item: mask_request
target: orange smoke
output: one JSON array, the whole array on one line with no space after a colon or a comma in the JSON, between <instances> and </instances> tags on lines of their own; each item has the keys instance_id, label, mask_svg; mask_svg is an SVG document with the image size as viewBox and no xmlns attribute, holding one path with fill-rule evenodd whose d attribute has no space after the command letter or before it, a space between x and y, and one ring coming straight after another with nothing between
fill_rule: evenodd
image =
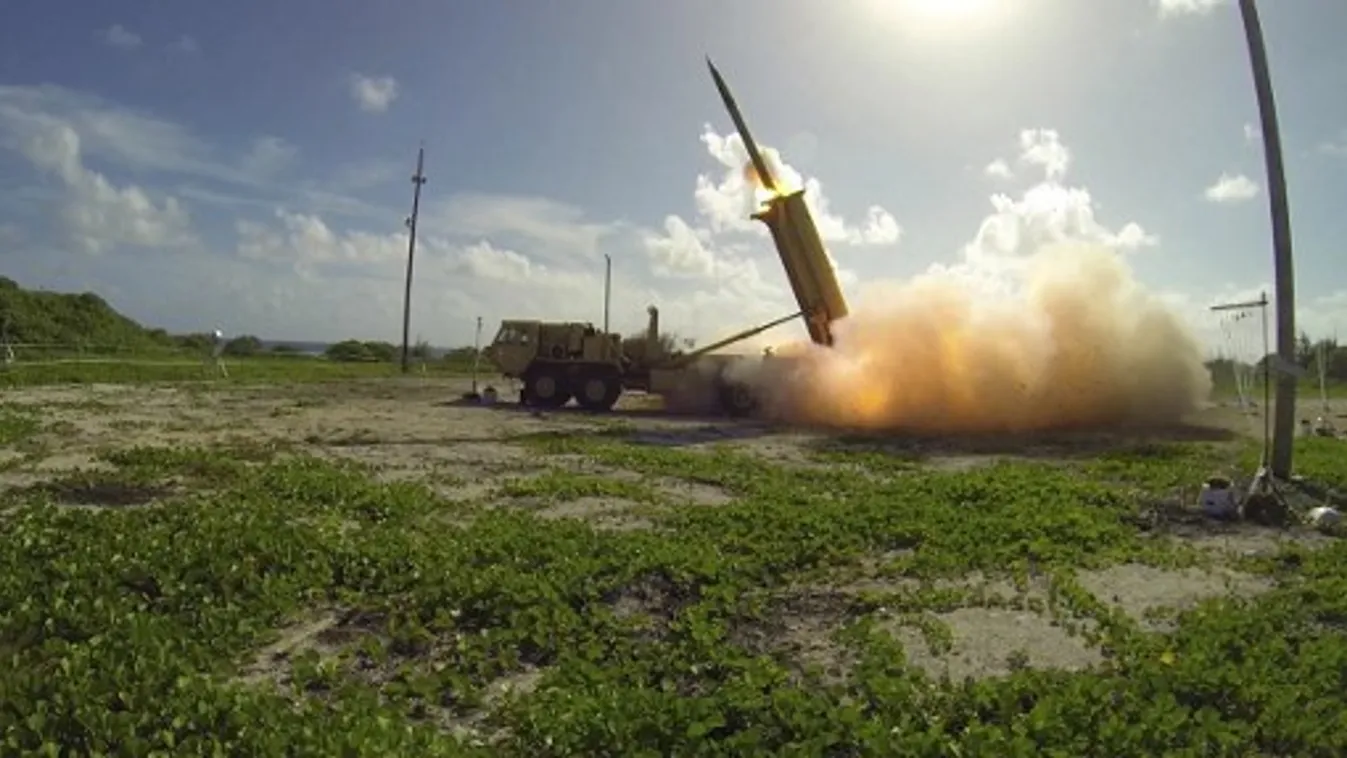
<instances>
[{"instance_id":1,"label":"orange smoke","mask_svg":"<svg viewBox=\"0 0 1347 758\"><path fill-rule=\"evenodd\" d=\"M934 274L900 285L879 298L885 305L859 309L836 326L836 346L776 352L779 358L760 362L751 378L764 398L767 414L782 421L839 427L934 432L1007 432L1174 422L1197 408L1210 392L1211 380L1199 345L1176 314L1140 287L1119 256L1106 248L1072 243L1046 248L1027 260L1018 295L997 299L981 296L967 281L951 274Z\"/></svg>"}]
</instances>

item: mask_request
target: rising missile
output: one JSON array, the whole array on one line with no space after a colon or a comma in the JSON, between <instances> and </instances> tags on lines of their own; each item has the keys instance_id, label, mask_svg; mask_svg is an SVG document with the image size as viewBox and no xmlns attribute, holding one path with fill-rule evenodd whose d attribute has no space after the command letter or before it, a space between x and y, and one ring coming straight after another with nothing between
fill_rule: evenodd
<instances>
[{"instance_id":1,"label":"rising missile","mask_svg":"<svg viewBox=\"0 0 1347 758\"><path fill-rule=\"evenodd\" d=\"M777 192L776 183L746 125L740 111L723 78L708 55L706 59L712 77L724 104L743 142L761 183L764 188L773 192Z\"/></svg>"}]
</instances>

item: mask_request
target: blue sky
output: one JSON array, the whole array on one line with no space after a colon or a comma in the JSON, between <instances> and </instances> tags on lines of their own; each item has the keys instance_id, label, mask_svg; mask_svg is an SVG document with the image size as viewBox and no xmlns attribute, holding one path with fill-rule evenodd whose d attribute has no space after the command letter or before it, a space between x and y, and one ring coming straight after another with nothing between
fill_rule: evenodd
<instances>
[{"instance_id":1,"label":"blue sky","mask_svg":"<svg viewBox=\"0 0 1347 758\"><path fill-rule=\"evenodd\" d=\"M651 301L661 305L668 328L703 339L790 312L784 276L764 233L744 218L752 202L741 178L742 153L702 62L711 54L729 81L759 141L778 150L789 175L805 182L849 295L930 270L1024 256L1051 240L1078 239L1114 247L1149 290L1209 332L1208 303L1255 293L1271 281L1268 214L1254 100L1238 11L1229 0L958 0L966 13L939 12L930 0L679 2L456 3L412 0L381 4L343 0L104 3L8 0L0 33L0 256L6 274L29 286L96 291L137 319L176 330L210 329L294 339L398 338L411 173L419 140L427 146L427 175L418 247L414 331L439 345L469 342L477 315L489 324L507 316L601 319L603 255L614 258L614 327L633 328ZM1347 99L1346 3L1265 1L1262 10L1281 116L1296 240L1298 303L1302 324L1314 333L1347 332L1347 284L1340 241L1347 237Z\"/></svg>"}]
</instances>

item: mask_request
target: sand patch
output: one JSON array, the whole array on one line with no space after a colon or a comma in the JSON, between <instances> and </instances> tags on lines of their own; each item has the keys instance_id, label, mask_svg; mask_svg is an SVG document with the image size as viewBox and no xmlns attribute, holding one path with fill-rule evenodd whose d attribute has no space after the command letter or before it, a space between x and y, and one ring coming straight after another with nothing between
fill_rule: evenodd
<instances>
[{"instance_id":1,"label":"sand patch","mask_svg":"<svg viewBox=\"0 0 1347 758\"><path fill-rule=\"evenodd\" d=\"M635 514L644 511L649 511L650 506L626 499L605 497L586 497L560 502L552 502L539 508L534 512L540 517L547 520L570 519L577 519L589 522L594 528L603 530L624 531L652 527L652 522Z\"/></svg>"},{"instance_id":2,"label":"sand patch","mask_svg":"<svg viewBox=\"0 0 1347 758\"><path fill-rule=\"evenodd\" d=\"M1270 590L1274 584L1268 579L1226 569L1207 571L1195 568L1177 570L1156 568L1139 564L1123 564L1099 571L1083 572L1078 576L1078 583L1102 602L1117 607L1148 630L1162 630L1172 628L1172 621L1154 616L1157 611L1179 611L1187 609L1206 599L1228 595L1248 597Z\"/></svg>"},{"instance_id":3,"label":"sand patch","mask_svg":"<svg viewBox=\"0 0 1347 758\"><path fill-rule=\"evenodd\" d=\"M719 487L704 483L672 478L660 478L651 482L662 496L668 499L675 505L722 506L734 502L735 497Z\"/></svg>"},{"instance_id":4,"label":"sand patch","mask_svg":"<svg viewBox=\"0 0 1347 758\"><path fill-rule=\"evenodd\" d=\"M1024 668L1051 669L1074 671L1086 669L1104 660L1101 652L1043 616L1031 611L999 608L962 608L934 615L933 620L949 628L950 646L948 652L934 651L921 630L908 625L886 624L885 629L903 645L909 663L933 677L949 676L955 683L968 678L979 679L1005 675Z\"/></svg>"}]
</instances>

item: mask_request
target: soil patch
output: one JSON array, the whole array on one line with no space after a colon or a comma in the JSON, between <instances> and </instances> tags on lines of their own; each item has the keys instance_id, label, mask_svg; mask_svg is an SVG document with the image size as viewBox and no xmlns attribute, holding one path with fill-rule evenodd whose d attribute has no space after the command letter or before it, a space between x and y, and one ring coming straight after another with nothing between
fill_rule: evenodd
<instances>
[{"instance_id":1,"label":"soil patch","mask_svg":"<svg viewBox=\"0 0 1347 758\"><path fill-rule=\"evenodd\" d=\"M788 667L794 680L801 682L816 675L826 684L835 684L845 681L857 659L855 653L836 639L836 635L854 615L854 597L840 590L813 587L794 590L773 600L764 616L735 626L731 633L731 641L754 653L772 655Z\"/></svg>"},{"instance_id":2,"label":"soil patch","mask_svg":"<svg viewBox=\"0 0 1347 758\"><path fill-rule=\"evenodd\" d=\"M1157 611L1181 611L1192 607L1203 600L1226 595L1249 597L1271 589L1274 584L1268 579L1226 569L1207 571L1195 568L1176 570L1163 569L1137 564L1123 564L1099 571L1083 572L1078 577L1079 584L1101 601L1116 606L1147 629L1160 630L1172 628L1172 621L1154 617Z\"/></svg>"},{"instance_id":3,"label":"soil patch","mask_svg":"<svg viewBox=\"0 0 1347 758\"><path fill-rule=\"evenodd\" d=\"M933 677L949 676L952 681L1002 676L1023 668L1081 670L1102 662L1102 654L1045 617L1031 611L1000 608L961 608L950 612L935 615L934 620L948 627L951 639L950 649L942 654L933 650L920 630L911 626L891 624L884 627L903 645L909 663Z\"/></svg>"}]
</instances>

